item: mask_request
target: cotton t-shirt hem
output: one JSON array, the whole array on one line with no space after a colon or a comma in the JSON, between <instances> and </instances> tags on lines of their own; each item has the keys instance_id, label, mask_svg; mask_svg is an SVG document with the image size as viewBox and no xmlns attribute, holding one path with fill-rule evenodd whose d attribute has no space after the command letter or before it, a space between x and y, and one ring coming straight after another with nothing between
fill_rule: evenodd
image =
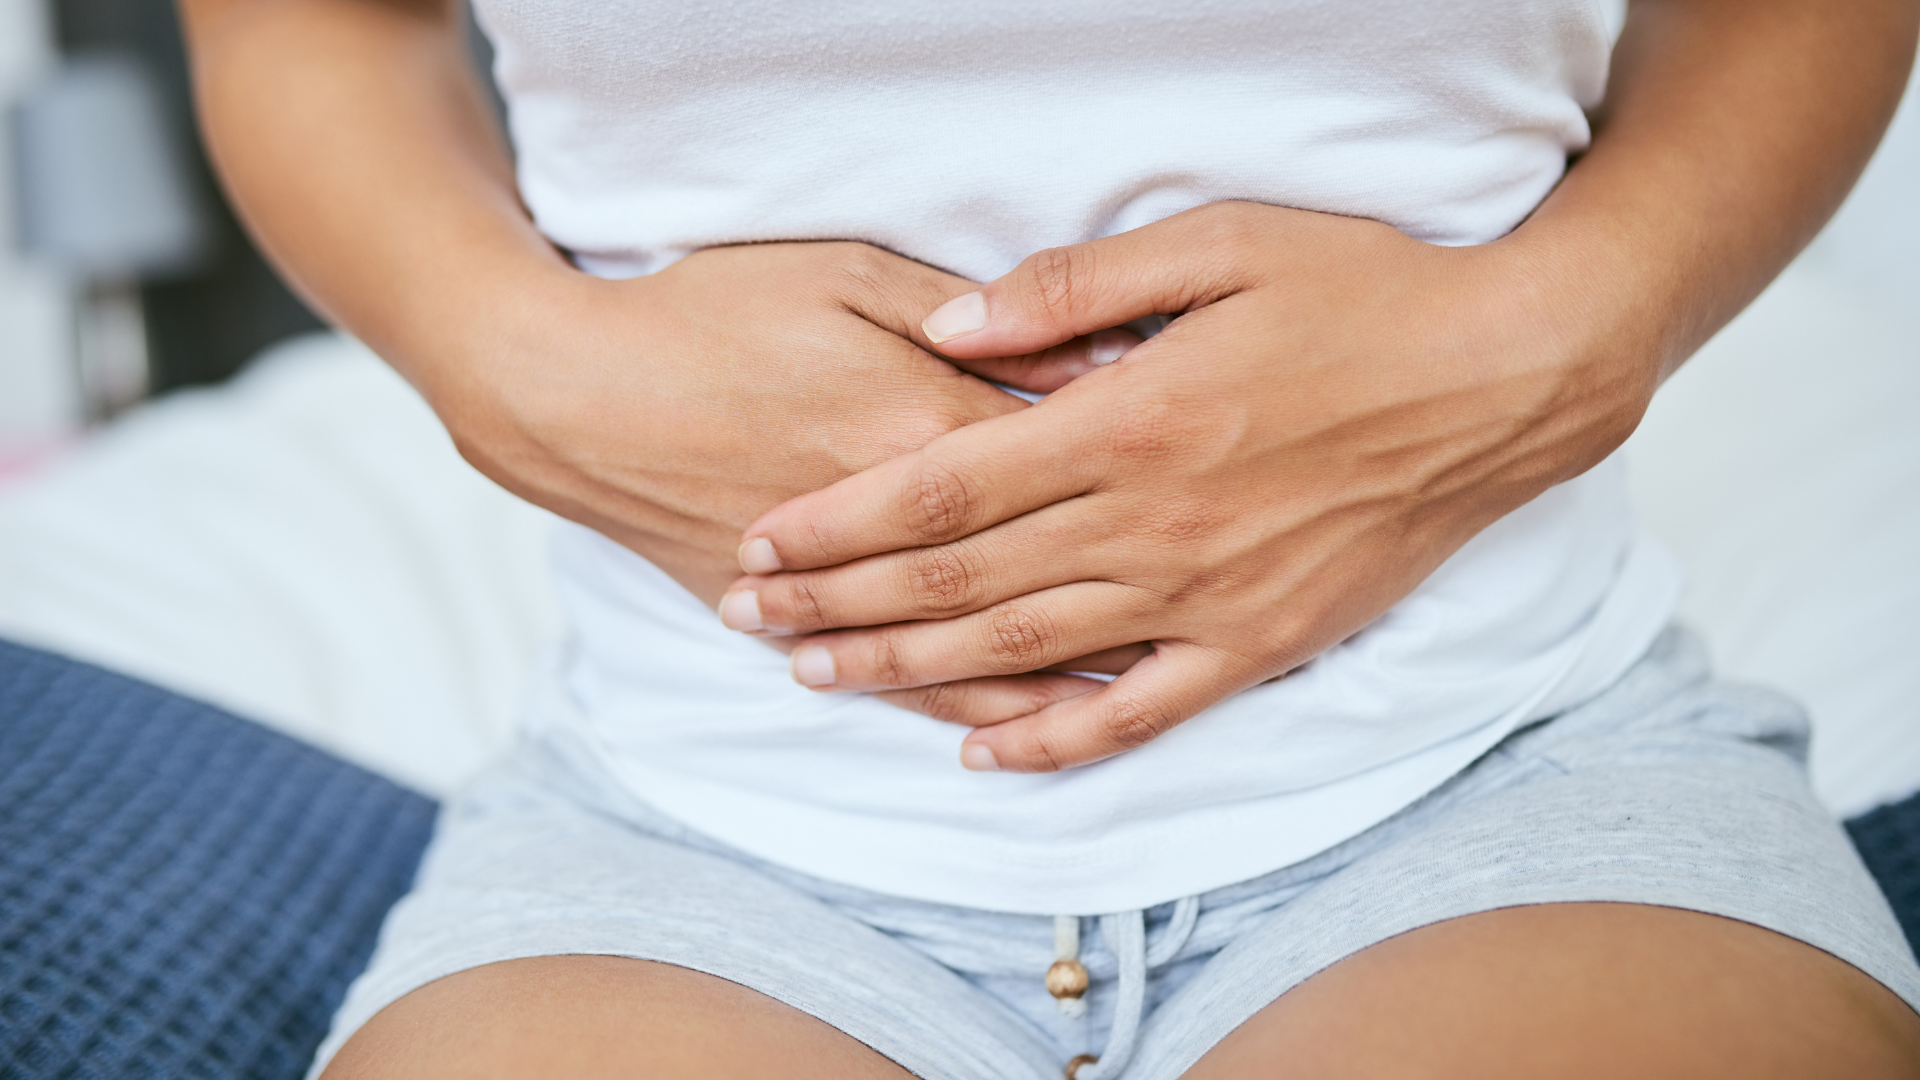
<instances>
[{"instance_id":1,"label":"cotton t-shirt hem","mask_svg":"<svg viewBox=\"0 0 1920 1080\"><path fill-rule=\"evenodd\" d=\"M686 825L756 857L816 877L904 898L1021 914L1092 914L1140 909L1259 876L1311 857L1380 823L1440 786L1523 724L1571 709L1615 683L1646 651L1667 624L1678 599L1681 577L1670 555L1649 539L1639 536L1630 546L1615 582L1560 673L1505 715L1419 752L1318 787L1241 802L1199 807L1065 844L1056 838L1023 850L1005 839L911 820L891 820L763 794L745 787L708 783L606 748L563 693L549 696L556 735L572 738L636 796Z\"/></svg>"}]
</instances>

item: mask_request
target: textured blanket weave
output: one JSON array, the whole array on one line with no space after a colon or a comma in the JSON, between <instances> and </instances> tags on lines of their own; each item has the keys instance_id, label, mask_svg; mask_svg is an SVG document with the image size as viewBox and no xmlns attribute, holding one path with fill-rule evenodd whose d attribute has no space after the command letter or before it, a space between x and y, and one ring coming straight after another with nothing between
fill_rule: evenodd
<instances>
[{"instance_id":1,"label":"textured blanket weave","mask_svg":"<svg viewBox=\"0 0 1920 1080\"><path fill-rule=\"evenodd\" d=\"M1902 802L1882 807L1847 822L1846 827L1861 855L1887 897L1910 943L1920 955L1920 794Z\"/></svg>"},{"instance_id":2,"label":"textured blanket weave","mask_svg":"<svg viewBox=\"0 0 1920 1080\"><path fill-rule=\"evenodd\" d=\"M347 985L364 965L386 911L409 885L436 812L431 801L316 750L220 711L118 675L0 641L0 1078L301 1077Z\"/></svg>"}]
</instances>

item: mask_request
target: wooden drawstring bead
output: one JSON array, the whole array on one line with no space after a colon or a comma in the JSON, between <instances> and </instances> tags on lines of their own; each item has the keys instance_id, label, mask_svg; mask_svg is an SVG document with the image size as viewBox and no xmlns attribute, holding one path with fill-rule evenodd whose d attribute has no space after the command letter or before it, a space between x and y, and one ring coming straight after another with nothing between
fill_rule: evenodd
<instances>
[{"instance_id":1,"label":"wooden drawstring bead","mask_svg":"<svg viewBox=\"0 0 1920 1080\"><path fill-rule=\"evenodd\" d=\"M1055 999L1079 999L1085 994L1090 982L1088 972L1077 959L1058 959L1046 971L1045 984L1048 991Z\"/></svg>"},{"instance_id":2,"label":"wooden drawstring bead","mask_svg":"<svg viewBox=\"0 0 1920 1080\"><path fill-rule=\"evenodd\" d=\"M1065 1080L1077 1080L1077 1075L1083 1067L1094 1064L1099 1060L1096 1056L1082 1053L1076 1056L1069 1061L1064 1068Z\"/></svg>"}]
</instances>

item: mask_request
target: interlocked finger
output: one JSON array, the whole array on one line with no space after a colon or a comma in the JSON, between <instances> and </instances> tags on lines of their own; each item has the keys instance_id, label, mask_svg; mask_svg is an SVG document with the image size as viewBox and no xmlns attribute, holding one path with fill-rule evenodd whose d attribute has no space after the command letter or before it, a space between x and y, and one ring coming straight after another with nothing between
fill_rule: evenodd
<instances>
[{"instance_id":1,"label":"interlocked finger","mask_svg":"<svg viewBox=\"0 0 1920 1080\"><path fill-rule=\"evenodd\" d=\"M991 725L1026 716L1067 699L1094 692L1104 685L1101 681L1056 673L1033 674L979 678L901 690L883 691L873 695L891 703L943 721L973 727Z\"/></svg>"},{"instance_id":2,"label":"interlocked finger","mask_svg":"<svg viewBox=\"0 0 1920 1080\"><path fill-rule=\"evenodd\" d=\"M1098 429L1071 407L1052 401L957 429L916 450L779 506L749 527L739 553L742 571L759 575L832 566L874 554L947 543L1035 509L1084 493L1097 483L1098 463L1084 451L1088 431Z\"/></svg>"},{"instance_id":3,"label":"interlocked finger","mask_svg":"<svg viewBox=\"0 0 1920 1080\"><path fill-rule=\"evenodd\" d=\"M1157 642L1155 652L1097 691L1069 698L1021 718L977 730L968 736L962 758L968 768L1025 772L1050 772L1095 761L1139 747L1223 699L1264 679L1260 666L1246 658L1187 642Z\"/></svg>"},{"instance_id":4,"label":"interlocked finger","mask_svg":"<svg viewBox=\"0 0 1920 1080\"><path fill-rule=\"evenodd\" d=\"M730 629L776 635L799 634L916 620L945 619L976 612L994 603L1085 578L1094 559L1083 527L1075 528L1070 517L1049 507L948 544L891 552L824 569L742 578L732 584L719 609L723 621Z\"/></svg>"},{"instance_id":5,"label":"interlocked finger","mask_svg":"<svg viewBox=\"0 0 1920 1080\"><path fill-rule=\"evenodd\" d=\"M1058 390L1077 378L1117 361L1145 339L1131 328L1115 328L1101 331L1034 353L1009 357L982 357L975 359L951 359L955 366L982 378L1034 393L1046 394Z\"/></svg>"},{"instance_id":6,"label":"interlocked finger","mask_svg":"<svg viewBox=\"0 0 1920 1080\"><path fill-rule=\"evenodd\" d=\"M1078 657L1138 641L1143 637L1140 627L1154 604L1142 591L1117 583L1083 581L1036 592L961 617L831 632L810 638L791 654L794 679L814 689L872 691L918 687L968 678L1033 672Z\"/></svg>"}]
</instances>

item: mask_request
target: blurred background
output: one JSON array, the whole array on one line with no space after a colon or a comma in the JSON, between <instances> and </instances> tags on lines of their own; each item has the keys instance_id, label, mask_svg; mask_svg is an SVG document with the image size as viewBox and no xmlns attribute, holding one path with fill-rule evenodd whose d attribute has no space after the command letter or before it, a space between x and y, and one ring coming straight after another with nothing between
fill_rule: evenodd
<instances>
[{"instance_id":1,"label":"blurred background","mask_svg":"<svg viewBox=\"0 0 1920 1080\"><path fill-rule=\"evenodd\" d=\"M0 0L0 88L10 121L0 179L8 188L7 250L0 265L0 435L10 458L27 457L147 395L227 378L263 347L290 335L318 329L321 324L281 283L240 231L211 177L192 123L186 64L172 5L165 0Z\"/></svg>"},{"instance_id":2,"label":"blurred background","mask_svg":"<svg viewBox=\"0 0 1920 1080\"><path fill-rule=\"evenodd\" d=\"M0 147L0 473L17 472L71 440L77 432L147 397L227 379L269 344L321 329L321 322L292 294L251 244L218 189L193 124L186 60L172 0L0 0L0 102L7 136ZM478 32L469 35L483 71L491 59Z\"/></svg>"}]
</instances>

